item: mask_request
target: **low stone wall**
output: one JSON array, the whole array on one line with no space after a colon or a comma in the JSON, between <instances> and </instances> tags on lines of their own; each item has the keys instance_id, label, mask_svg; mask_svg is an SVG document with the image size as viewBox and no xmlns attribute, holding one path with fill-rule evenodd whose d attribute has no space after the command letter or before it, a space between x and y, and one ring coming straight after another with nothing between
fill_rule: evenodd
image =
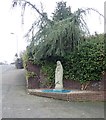
<instances>
[{"instance_id":1,"label":"low stone wall","mask_svg":"<svg viewBox=\"0 0 106 120\"><path fill-rule=\"evenodd\" d=\"M49 93L41 92L41 90L39 89L28 89L28 93L34 95L46 97L51 98L62 100L69 101L106 101L105 97L104 96L104 91L78 91L74 90L76 91L72 90L74 91L67 93Z\"/></svg>"}]
</instances>

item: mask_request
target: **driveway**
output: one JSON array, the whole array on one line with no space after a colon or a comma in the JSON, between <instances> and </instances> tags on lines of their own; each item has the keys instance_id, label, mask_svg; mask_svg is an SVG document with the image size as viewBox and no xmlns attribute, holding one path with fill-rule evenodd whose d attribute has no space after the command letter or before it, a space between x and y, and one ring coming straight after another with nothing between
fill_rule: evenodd
<instances>
[{"instance_id":1,"label":"driveway","mask_svg":"<svg viewBox=\"0 0 106 120\"><path fill-rule=\"evenodd\" d=\"M102 102L70 102L64 101L41 97L30 95L27 94L26 86L25 73L24 69L15 69L15 67L10 65L7 68L2 74L2 118L104 118L104 103Z\"/></svg>"}]
</instances>

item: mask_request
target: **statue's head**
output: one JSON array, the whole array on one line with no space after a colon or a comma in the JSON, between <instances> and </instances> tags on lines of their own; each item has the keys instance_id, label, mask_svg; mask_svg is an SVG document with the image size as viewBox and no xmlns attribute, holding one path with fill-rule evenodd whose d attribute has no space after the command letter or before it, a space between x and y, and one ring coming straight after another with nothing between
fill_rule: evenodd
<instances>
[{"instance_id":1,"label":"statue's head","mask_svg":"<svg viewBox=\"0 0 106 120\"><path fill-rule=\"evenodd\" d=\"M61 63L60 61L57 61L57 64L58 66L62 64Z\"/></svg>"}]
</instances>

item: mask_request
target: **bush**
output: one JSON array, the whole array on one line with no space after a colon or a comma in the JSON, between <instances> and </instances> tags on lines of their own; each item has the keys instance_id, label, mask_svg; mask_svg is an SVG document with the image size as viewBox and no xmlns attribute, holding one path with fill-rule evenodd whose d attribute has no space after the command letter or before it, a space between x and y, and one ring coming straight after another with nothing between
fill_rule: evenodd
<instances>
[{"instance_id":1,"label":"bush","mask_svg":"<svg viewBox=\"0 0 106 120\"><path fill-rule=\"evenodd\" d=\"M42 72L45 78L45 80L43 80L42 85L47 87L51 87L50 88L54 86L55 80L55 70L56 64L55 66L54 62L50 62L44 61L46 62L42 64L41 72Z\"/></svg>"},{"instance_id":2,"label":"bush","mask_svg":"<svg viewBox=\"0 0 106 120\"><path fill-rule=\"evenodd\" d=\"M82 89L86 89L87 86L90 81L95 80L100 80L102 76L102 73L105 69L105 67L104 67L106 64L104 52L104 43L102 38L102 40L98 39L98 37L96 38L91 38L88 40L79 45L79 46L78 50L74 52L68 57L67 56L68 61L65 69L66 69L68 78L75 80L78 80L82 85ZM70 70L69 68L70 66Z\"/></svg>"},{"instance_id":3,"label":"bush","mask_svg":"<svg viewBox=\"0 0 106 120\"><path fill-rule=\"evenodd\" d=\"M37 77L36 73L29 71L27 71L26 74L27 81L29 78L34 78L36 75Z\"/></svg>"}]
</instances>

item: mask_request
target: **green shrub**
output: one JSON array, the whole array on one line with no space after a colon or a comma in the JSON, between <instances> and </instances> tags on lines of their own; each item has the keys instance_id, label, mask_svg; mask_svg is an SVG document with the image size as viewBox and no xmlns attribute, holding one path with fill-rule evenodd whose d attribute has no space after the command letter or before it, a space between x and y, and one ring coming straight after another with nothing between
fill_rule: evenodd
<instances>
[{"instance_id":1,"label":"green shrub","mask_svg":"<svg viewBox=\"0 0 106 120\"><path fill-rule=\"evenodd\" d=\"M52 62L46 62L42 64L42 66L41 70L43 74L45 77L45 79L42 84L48 87L50 87L54 86L55 76L55 67L56 65Z\"/></svg>"},{"instance_id":2,"label":"green shrub","mask_svg":"<svg viewBox=\"0 0 106 120\"><path fill-rule=\"evenodd\" d=\"M36 75L36 73L28 71L26 71L26 77L27 79L32 78L34 78Z\"/></svg>"},{"instance_id":3,"label":"green shrub","mask_svg":"<svg viewBox=\"0 0 106 120\"><path fill-rule=\"evenodd\" d=\"M70 79L77 80L81 83L83 87L82 89L86 89L87 85L86 87L86 83L88 84L91 81L96 80L100 80L102 76L102 73L105 69L105 67L104 67L106 64L104 52L104 44L103 39L101 40L96 38L92 38L88 40L79 45L79 46L78 50L74 52L69 56L68 60L69 60L66 67L66 70L69 75L68 76ZM84 84L85 84L86 88L85 86L84 88ZM67 66L68 66L68 70L67 67ZM70 66L70 70L69 68Z\"/></svg>"}]
</instances>

